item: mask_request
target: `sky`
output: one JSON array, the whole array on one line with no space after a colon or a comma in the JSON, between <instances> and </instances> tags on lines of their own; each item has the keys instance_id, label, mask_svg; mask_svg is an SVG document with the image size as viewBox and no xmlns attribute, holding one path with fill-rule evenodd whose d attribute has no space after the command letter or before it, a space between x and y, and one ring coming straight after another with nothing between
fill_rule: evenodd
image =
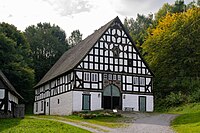
<instances>
[{"instance_id":1,"label":"sky","mask_svg":"<svg viewBox=\"0 0 200 133\"><path fill-rule=\"evenodd\" d=\"M35 25L40 22L48 22L57 25L63 29L66 33L67 37L69 37L72 31L79 29L82 34L84 38L93 33L97 29L98 29L105 24L117 16L121 19L122 23L125 17L131 18L135 19L138 13L146 15L157 12L161 8L164 3L168 3L173 4L175 0L0 0L0 22L6 22L12 24L16 26L18 30L24 31L27 27L31 25ZM185 4L191 1L193 0L185 0Z\"/></svg>"}]
</instances>

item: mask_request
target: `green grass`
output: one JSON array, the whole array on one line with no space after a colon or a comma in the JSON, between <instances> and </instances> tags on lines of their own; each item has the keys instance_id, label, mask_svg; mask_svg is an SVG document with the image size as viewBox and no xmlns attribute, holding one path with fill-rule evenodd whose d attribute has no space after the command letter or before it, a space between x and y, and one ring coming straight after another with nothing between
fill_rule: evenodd
<instances>
[{"instance_id":1,"label":"green grass","mask_svg":"<svg viewBox=\"0 0 200 133\"><path fill-rule=\"evenodd\" d=\"M177 133L200 133L200 103L192 103L194 104L189 104L181 106L182 107L172 108L167 112L172 113L180 114L180 116L179 116L175 119L174 120L171 124L174 129Z\"/></svg>"},{"instance_id":2,"label":"green grass","mask_svg":"<svg viewBox=\"0 0 200 133\"><path fill-rule=\"evenodd\" d=\"M0 119L0 132L3 133L39 133L75 133L89 133L89 131L79 128L66 124L58 122L47 120L42 120L34 119L27 117L23 118L25 119Z\"/></svg>"},{"instance_id":3,"label":"green grass","mask_svg":"<svg viewBox=\"0 0 200 133\"><path fill-rule=\"evenodd\" d=\"M102 126L105 126L110 128L114 128L123 127L127 125L123 123L123 120L128 118L122 117L97 117L90 119L84 119L76 115L72 115L68 116L37 116L40 117L55 119L64 120L77 123L85 122L94 124ZM88 125L89 127L91 126L89 125Z\"/></svg>"}]
</instances>

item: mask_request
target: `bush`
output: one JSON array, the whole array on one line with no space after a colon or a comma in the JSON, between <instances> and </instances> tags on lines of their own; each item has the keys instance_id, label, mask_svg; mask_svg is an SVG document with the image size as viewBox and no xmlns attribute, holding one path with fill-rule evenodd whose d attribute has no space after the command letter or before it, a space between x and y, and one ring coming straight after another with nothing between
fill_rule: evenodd
<instances>
[{"instance_id":1,"label":"bush","mask_svg":"<svg viewBox=\"0 0 200 133\"><path fill-rule=\"evenodd\" d=\"M184 103L187 103L188 99L186 95L182 94L180 91L177 93L171 92L170 95L166 96L165 101L166 101L166 105L167 107L171 107L178 106Z\"/></svg>"},{"instance_id":2,"label":"bush","mask_svg":"<svg viewBox=\"0 0 200 133\"><path fill-rule=\"evenodd\" d=\"M73 115L76 115L84 119L91 119L95 117L122 117L122 115L118 113L110 112L106 112L108 111L104 112L105 111L98 112L90 112L86 111L88 112L73 112Z\"/></svg>"}]
</instances>

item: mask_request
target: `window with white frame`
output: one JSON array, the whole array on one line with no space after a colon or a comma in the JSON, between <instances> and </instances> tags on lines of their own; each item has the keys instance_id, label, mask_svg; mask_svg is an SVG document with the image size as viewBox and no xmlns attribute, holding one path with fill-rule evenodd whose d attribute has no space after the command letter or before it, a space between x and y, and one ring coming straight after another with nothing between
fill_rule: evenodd
<instances>
[{"instance_id":1,"label":"window with white frame","mask_svg":"<svg viewBox=\"0 0 200 133\"><path fill-rule=\"evenodd\" d=\"M134 85L138 85L138 77L134 77L133 79L133 83Z\"/></svg>"},{"instance_id":2,"label":"window with white frame","mask_svg":"<svg viewBox=\"0 0 200 133\"><path fill-rule=\"evenodd\" d=\"M144 77L140 77L140 85L145 85L145 78Z\"/></svg>"},{"instance_id":3,"label":"window with white frame","mask_svg":"<svg viewBox=\"0 0 200 133\"><path fill-rule=\"evenodd\" d=\"M84 80L86 81L90 81L90 73L86 72L84 74Z\"/></svg>"},{"instance_id":4,"label":"window with white frame","mask_svg":"<svg viewBox=\"0 0 200 133\"><path fill-rule=\"evenodd\" d=\"M91 76L91 81L93 82L97 82L98 80L98 74L96 73L92 73Z\"/></svg>"}]
</instances>

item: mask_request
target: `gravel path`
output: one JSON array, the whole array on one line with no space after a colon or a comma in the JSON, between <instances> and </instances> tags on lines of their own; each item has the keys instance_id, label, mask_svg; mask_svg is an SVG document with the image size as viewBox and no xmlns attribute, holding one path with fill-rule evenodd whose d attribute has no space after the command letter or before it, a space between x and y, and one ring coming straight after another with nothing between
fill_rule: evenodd
<instances>
[{"instance_id":1,"label":"gravel path","mask_svg":"<svg viewBox=\"0 0 200 133\"><path fill-rule=\"evenodd\" d=\"M133 119L131 120L133 120L129 127L124 128L120 128L116 130L113 132L111 133L174 133L174 132L170 127L170 122L178 115L170 114L163 114L145 113L129 113L127 114L123 114L128 117L132 117Z\"/></svg>"},{"instance_id":2,"label":"gravel path","mask_svg":"<svg viewBox=\"0 0 200 133\"><path fill-rule=\"evenodd\" d=\"M76 123L72 122L65 121L61 120L51 119L34 117L34 116L30 118L40 119L51 120L60 122L78 127L85 129L94 133L103 133L107 132L112 133L175 133L170 127L170 122L178 115L170 114L164 114L146 113L142 113L128 112L124 113L123 111L122 115L128 118L127 119L127 120L124 122L129 124L129 126L124 128L115 128L115 129L89 123L85 122Z\"/></svg>"}]
</instances>

